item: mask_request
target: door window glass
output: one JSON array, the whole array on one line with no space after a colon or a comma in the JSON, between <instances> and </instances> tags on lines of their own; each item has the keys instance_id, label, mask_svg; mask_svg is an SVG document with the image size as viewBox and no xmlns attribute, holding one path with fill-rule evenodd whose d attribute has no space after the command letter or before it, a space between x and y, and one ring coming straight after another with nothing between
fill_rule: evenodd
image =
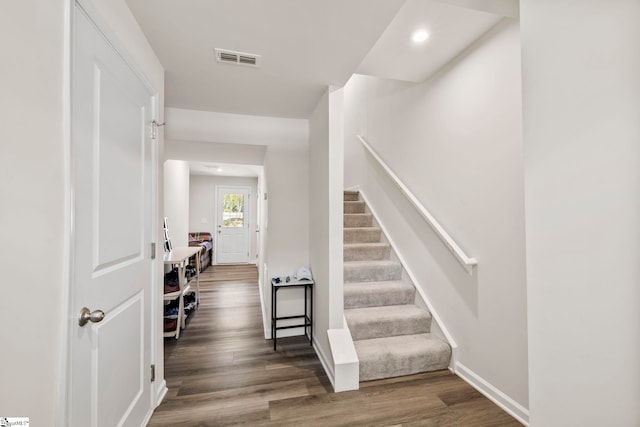
<instances>
[{"instance_id":1,"label":"door window glass","mask_svg":"<svg viewBox=\"0 0 640 427\"><path fill-rule=\"evenodd\" d=\"M223 227L236 228L240 228L244 227L244 194L224 194L223 209Z\"/></svg>"}]
</instances>

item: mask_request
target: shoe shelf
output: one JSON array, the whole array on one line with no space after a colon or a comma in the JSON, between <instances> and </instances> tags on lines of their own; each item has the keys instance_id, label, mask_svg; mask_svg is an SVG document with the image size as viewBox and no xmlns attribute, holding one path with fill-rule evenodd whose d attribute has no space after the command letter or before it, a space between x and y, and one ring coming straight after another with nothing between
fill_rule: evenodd
<instances>
[{"instance_id":1,"label":"shoe shelf","mask_svg":"<svg viewBox=\"0 0 640 427\"><path fill-rule=\"evenodd\" d=\"M186 327L186 319L197 307L199 303L199 295L200 247L176 247L164 255L164 264L172 268L164 277L164 293L163 297L165 309L164 324L164 337L172 337L179 338L181 330ZM195 255L196 263L195 268L189 265L189 259Z\"/></svg>"}]
</instances>

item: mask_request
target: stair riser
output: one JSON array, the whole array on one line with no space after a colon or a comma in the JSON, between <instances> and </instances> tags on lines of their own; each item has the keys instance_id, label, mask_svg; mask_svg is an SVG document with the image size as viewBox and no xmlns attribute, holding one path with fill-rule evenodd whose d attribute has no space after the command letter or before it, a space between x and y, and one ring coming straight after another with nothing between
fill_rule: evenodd
<instances>
[{"instance_id":1,"label":"stair riser","mask_svg":"<svg viewBox=\"0 0 640 427\"><path fill-rule=\"evenodd\" d=\"M353 261L376 260L388 260L390 255L390 247L388 246L380 247L382 246L365 247L367 246L349 247L348 246L344 248L344 261Z\"/></svg>"},{"instance_id":2,"label":"stair riser","mask_svg":"<svg viewBox=\"0 0 640 427\"><path fill-rule=\"evenodd\" d=\"M397 280L401 279L401 266L399 265L390 266L382 265L376 265L364 267L359 266L355 267L344 265L344 282L348 283L363 282Z\"/></svg>"},{"instance_id":3,"label":"stair riser","mask_svg":"<svg viewBox=\"0 0 640 427\"><path fill-rule=\"evenodd\" d=\"M344 201L359 201L359 193L355 192L354 193L350 192L345 192L344 195Z\"/></svg>"},{"instance_id":4,"label":"stair riser","mask_svg":"<svg viewBox=\"0 0 640 427\"><path fill-rule=\"evenodd\" d=\"M425 316L390 319L372 319L366 322L360 323L349 319L348 312L344 312L353 340L361 340L414 334L429 333L431 324L431 317L425 313Z\"/></svg>"},{"instance_id":5,"label":"stair riser","mask_svg":"<svg viewBox=\"0 0 640 427\"><path fill-rule=\"evenodd\" d=\"M344 212L345 214L354 213L364 213L365 211L365 206L364 202L348 201L350 202L344 202Z\"/></svg>"},{"instance_id":6,"label":"stair riser","mask_svg":"<svg viewBox=\"0 0 640 427\"><path fill-rule=\"evenodd\" d=\"M379 292L375 293L367 292L347 291L345 288L344 297L344 309L394 305L411 304L415 301L415 290L410 289L402 290L397 290L386 292Z\"/></svg>"},{"instance_id":7,"label":"stair riser","mask_svg":"<svg viewBox=\"0 0 640 427\"><path fill-rule=\"evenodd\" d=\"M362 228L344 229L344 244L357 243L376 243L380 242L381 236L381 230L377 228Z\"/></svg>"},{"instance_id":8,"label":"stair riser","mask_svg":"<svg viewBox=\"0 0 640 427\"><path fill-rule=\"evenodd\" d=\"M343 224L344 227L372 227L372 214L345 214Z\"/></svg>"},{"instance_id":9,"label":"stair riser","mask_svg":"<svg viewBox=\"0 0 640 427\"><path fill-rule=\"evenodd\" d=\"M375 360L360 360L359 371L360 381L368 381L377 379L394 377L414 374L422 372L428 372L447 369L450 361L451 353L449 349L444 349L437 352L423 353L399 357L391 355L387 355Z\"/></svg>"}]
</instances>

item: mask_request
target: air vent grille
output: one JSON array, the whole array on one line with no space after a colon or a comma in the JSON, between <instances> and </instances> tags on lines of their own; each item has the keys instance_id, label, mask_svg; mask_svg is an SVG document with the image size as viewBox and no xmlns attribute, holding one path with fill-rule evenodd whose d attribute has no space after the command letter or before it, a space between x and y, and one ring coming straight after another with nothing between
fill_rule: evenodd
<instances>
[{"instance_id":1,"label":"air vent grille","mask_svg":"<svg viewBox=\"0 0 640 427\"><path fill-rule=\"evenodd\" d=\"M232 64L259 67L260 63L261 55L238 52L215 48L216 58L219 63L220 62Z\"/></svg>"},{"instance_id":2,"label":"air vent grille","mask_svg":"<svg viewBox=\"0 0 640 427\"><path fill-rule=\"evenodd\" d=\"M256 57L247 56L241 55L238 61L243 64L252 65L256 65Z\"/></svg>"}]
</instances>

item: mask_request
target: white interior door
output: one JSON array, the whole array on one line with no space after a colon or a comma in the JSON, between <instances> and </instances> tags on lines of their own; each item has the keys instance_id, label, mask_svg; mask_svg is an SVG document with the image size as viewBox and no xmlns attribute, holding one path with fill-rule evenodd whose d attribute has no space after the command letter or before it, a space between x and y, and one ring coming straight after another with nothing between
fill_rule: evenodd
<instances>
[{"instance_id":1,"label":"white interior door","mask_svg":"<svg viewBox=\"0 0 640 427\"><path fill-rule=\"evenodd\" d=\"M150 359L151 341L150 314L152 267L150 248L151 234L151 188L152 143L149 132L154 99L152 93L77 4L74 10L72 40L72 152L73 218L72 263L70 352L68 426L142 426L152 410L150 386ZM78 318L83 306L94 312L94 318L83 326L79 325ZM105 312L101 322L98 310Z\"/></svg>"},{"instance_id":2,"label":"white interior door","mask_svg":"<svg viewBox=\"0 0 640 427\"><path fill-rule=\"evenodd\" d=\"M247 187L218 187L217 192L217 224L216 257L217 263L245 263L249 261L249 207L250 189Z\"/></svg>"}]
</instances>

